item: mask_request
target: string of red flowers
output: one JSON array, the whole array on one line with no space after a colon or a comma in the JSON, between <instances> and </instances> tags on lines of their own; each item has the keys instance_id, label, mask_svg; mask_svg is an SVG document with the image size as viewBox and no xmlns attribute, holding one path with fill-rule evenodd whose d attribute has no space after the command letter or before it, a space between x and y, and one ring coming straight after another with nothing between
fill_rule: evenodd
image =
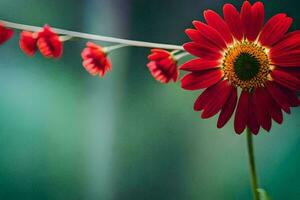
<instances>
[{"instance_id":1,"label":"string of red flowers","mask_svg":"<svg viewBox=\"0 0 300 200\"><path fill-rule=\"evenodd\" d=\"M178 76L177 61L187 55L182 46L166 44L147 42L123 39L98 35L84 33L55 28L53 28L48 25L41 27L20 24L2 20L0 20L0 44L4 43L12 37L13 33L13 29L17 29L21 30L19 44L22 51L29 56L34 56L38 50L44 57L57 59L61 57L63 53L63 43L73 38L80 38L89 40L86 45L81 54L83 67L92 75L99 75L100 77L104 76L106 72L112 70L112 65L108 55L111 51L128 46L143 47L152 48L149 58L148 68L154 78L162 83L167 83L171 80L176 81ZM115 43L118 45L103 47L90 41L93 40ZM163 50L163 49L168 49L171 51Z\"/></svg>"}]
</instances>

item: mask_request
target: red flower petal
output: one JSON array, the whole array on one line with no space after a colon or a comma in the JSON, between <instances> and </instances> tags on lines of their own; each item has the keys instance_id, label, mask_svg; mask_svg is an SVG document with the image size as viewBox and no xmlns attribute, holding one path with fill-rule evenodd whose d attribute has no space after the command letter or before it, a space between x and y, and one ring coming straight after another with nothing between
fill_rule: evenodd
<instances>
[{"instance_id":1,"label":"red flower petal","mask_svg":"<svg viewBox=\"0 0 300 200\"><path fill-rule=\"evenodd\" d=\"M217 60L221 58L222 57L221 53L217 50L210 47L206 46L205 45L192 42L190 42L183 45L184 49L190 53L191 54L195 56L200 57L204 59L211 60Z\"/></svg>"},{"instance_id":2,"label":"red flower petal","mask_svg":"<svg viewBox=\"0 0 300 200\"><path fill-rule=\"evenodd\" d=\"M215 29L214 28L199 21L193 21L193 25L195 26L197 30L199 30L202 35L208 40L215 44L215 45L221 49L226 49L227 47L227 46L221 34Z\"/></svg>"},{"instance_id":3,"label":"red flower petal","mask_svg":"<svg viewBox=\"0 0 300 200\"><path fill-rule=\"evenodd\" d=\"M203 110L203 109L205 105L209 100L211 91L213 91L215 85L212 86L204 90L200 96L199 94L199 96L196 100L194 104L194 109L195 111L199 111Z\"/></svg>"},{"instance_id":4,"label":"red flower petal","mask_svg":"<svg viewBox=\"0 0 300 200\"><path fill-rule=\"evenodd\" d=\"M230 93L226 103L223 105L222 110L220 114L218 119L217 126L219 128L221 128L228 122L232 115L236 106L237 102L237 89L235 87L231 86L231 93Z\"/></svg>"},{"instance_id":5,"label":"red flower petal","mask_svg":"<svg viewBox=\"0 0 300 200\"><path fill-rule=\"evenodd\" d=\"M222 82L219 82L211 86L204 90L204 91L197 99L194 104L194 110L196 111L200 111L204 109L205 105L209 102L210 102L211 98L216 92L218 93L220 89L220 83Z\"/></svg>"},{"instance_id":6,"label":"red flower petal","mask_svg":"<svg viewBox=\"0 0 300 200\"><path fill-rule=\"evenodd\" d=\"M278 69L285 72L290 74L298 79L300 79L300 67L282 67L276 66L276 69Z\"/></svg>"},{"instance_id":7,"label":"red flower petal","mask_svg":"<svg viewBox=\"0 0 300 200\"><path fill-rule=\"evenodd\" d=\"M197 72L193 72L186 75L182 78L181 82L181 86L183 89L190 90L196 90L205 88L209 87L213 85L222 79L223 75L224 75L222 71L220 70L206 70L208 71Z\"/></svg>"},{"instance_id":8,"label":"red flower petal","mask_svg":"<svg viewBox=\"0 0 300 200\"><path fill-rule=\"evenodd\" d=\"M247 35L248 40L253 41L255 41L262 28L264 21L265 16L264 7L263 3L259 2L255 2L251 9L251 26L252 26L248 36Z\"/></svg>"},{"instance_id":9,"label":"red flower petal","mask_svg":"<svg viewBox=\"0 0 300 200\"><path fill-rule=\"evenodd\" d=\"M171 58L173 57L167 57L167 58L156 60L157 64L164 66L164 69L168 70L174 63L175 65L175 61Z\"/></svg>"},{"instance_id":10,"label":"red flower petal","mask_svg":"<svg viewBox=\"0 0 300 200\"><path fill-rule=\"evenodd\" d=\"M252 7L251 4L247 1L245 1L242 7L241 12L241 21L242 19L244 33L246 37L249 41L255 41L258 35L261 30L264 20L264 5L260 2L256 2Z\"/></svg>"},{"instance_id":11,"label":"red flower petal","mask_svg":"<svg viewBox=\"0 0 300 200\"><path fill-rule=\"evenodd\" d=\"M0 45L1 45L7 41L13 36L14 32L12 29L6 28L1 22L0 25Z\"/></svg>"},{"instance_id":12,"label":"red flower petal","mask_svg":"<svg viewBox=\"0 0 300 200\"><path fill-rule=\"evenodd\" d=\"M298 94L290 90L286 89L285 92L287 96L288 101L291 107L296 107L300 105L300 101L297 95Z\"/></svg>"},{"instance_id":13,"label":"red flower petal","mask_svg":"<svg viewBox=\"0 0 300 200\"><path fill-rule=\"evenodd\" d=\"M280 41L273 46L270 51L270 55L271 59L275 58L281 55L290 51L297 50L299 50L300 48L300 31L296 31L289 33L282 38L281 41Z\"/></svg>"},{"instance_id":14,"label":"red flower petal","mask_svg":"<svg viewBox=\"0 0 300 200\"><path fill-rule=\"evenodd\" d=\"M181 70L190 71L201 71L211 69L220 68L220 63L218 61L214 61L206 60L199 58L195 58L197 59L193 59L189 61L188 61L181 66L180 67Z\"/></svg>"},{"instance_id":15,"label":"red flower petal","mask_svg":"<svg viewBox=\"0 0 300 200\"><path fill-rule=\"evenodd\" d=\"M256 135L258 134L260 127L259 123L258 122L256 115L255 117L255 112L252 111L255 109L253 98L253 95L249 95L250 101L249 99L248 110L249 108L248 116L248 120L247 124L251 131L251 133L255 134Z\"/></svg>"},{"instance_id":16,"label":"red flower petal","mask_svg":"<svg viewBox=\"0 0 300 200\"><path fill-rule=\"evenodd\" d=\"M266 93L263 88L256 88L253 94L254 112L257 119L257 121L265 130L270 131L271 127L271 117L268 111L267 106L267 104L270 102L267 102L267 97Z\"/></svg>"},{"instance_id":17,"label":"red flower petal","mask_svg":"<svg viewBox=\"0 0 300 200\"><path fill-rule=\"evenodd\" d=\"M243 30L244 34L246 37L249 36L252 28L251 25L251 3L250 5L249 1L244 1L244 2L241 9L241 14L240 14L243 27Z\"/></svg>"},{"instance_id":18,"label":"red flower petal","mask_svg":"<svg viewBox=\"0 0 300 200\"><path fill-rule=\"evenodd\" d=\"M274 54L270 56L271 60L274 65L288 67L299 67L300 65L300 49L295 49L297 50L291 50L284 53L279 54L278 56L274 56Z\"/></svg>"},{"instance_id":19,"label":"red flower petal","mask_svg":"<svg viewBox=\"0 0 300 200\"><path fill-rule=\"evenodd\" d=\"M203 119L209 118L213 116L218 113L226 102L231 91L231 87L228 82L227 79L216 84L215 90L211 93L209 100L205 106L204 105L204 110L201 116Z\"/></svg>"},{"instance_id":20,"label":"red flower petal","mask_svg":"<svg viewBox=\"0 0 300 200\"><path fill-rule=\"evenodd\" d=\"M37 45L42 55L47 58L51 58L52 56L52 51L45 38L41 38L39 39L38 40Z\"/></svg>"},{"instance_id":21,"label":"red flower petal","mask_svg":"<svg viewBox=\"0 0 300 200\"><path fill-rule=\"evenodd\" d=\"M263 28L259 38L260 43L264 46L270 47L281 39L282 39L284 35L288 30L292 23L292 18L286 17L286 14L278 14L274 16L273 16L265 25Z\"/></svg>"},{"instance_id":22,"label":"red flower petal","mask_svg":"<svg viewBox=\"0 0 300 200\"><path fill-rule=\"evenodd\" d=\"M148 57L148 59L154 61L160 59L162 59L170 56L170 53L168 51L160 49L151 49L151 53Z\"/></svg>"},{"instance_id":23,"label":"red flower petal","mask_svg":"<svg viewBox=\"0 0 300 200\"><path fill-rule=\"evenodd\" d=\"M204 90L204 91L197 99L194 104L194 110L196 111L200 111L204 109L207 105L208 104L212 101L213 97L221 92L227 86L229 86L227 81L221 81L219 82Z\"/></svg>"},{"instance_id":24,"label":"red flower petal","mask_svg":"<svg viewBox=\"0 0 300 200\"><path fill-rule=\"evenodd\" d=\"M300 91L300 80L294 76L289 73L285 72L287 71L280 70L277 68L271 72L271 75L275 82L279 83L279 84L284 86L292 90Z\"/></svg>"},{"instance_id":25,"label":"red flower petal","mask_svg":"<svg viewBox=\"0 0 300 200\"><path fill-rule=\"evenodd\" d=\"M202 46L212 48L210 49L214 49L214 51L221 51L219 50L223 48L221 47L220 47L210 40L207 39L199 30L191 29L186 29L185 32L190 39L194 42L197 43Z\"/></svg>"},{"instance_id":26,"label":"red flower petal","mask_svg":"<svg viewBox=\"0 0 300 200\"><path fill-rule=\"evenodd\" d=\"M300 31L295 31L286 35L283 39L273 46L271 50L270 51L270 58L273 64L278 66L287 67L299 67L300 65Z\"/></svg>"},{"instance_id":27,"label":"red flower petal","mask_svg":"<svg viewBox=\"0 0 300 200\"><path fill-rule=\"evenodd\" d=\"M240 96L236 111L235 116L234 125L235 131L237 134L241 134L244 130L246 127L248 118L249 100L249 92L243 90Z\"/></svg>"},{"instance_id":28,"label":"red flower petal","mask_svg":"<svg viewBox=\"0 0 300 200\"><path fill-rule=\"evenodd\" d=\"M269 93L270 92L264 91L265 92L265 96L267 104L266 103L267 109L272 119L278 123L279 124L281 124L283 121L283 115L280 107L272 97Z\"/></svg>"},{"instance_id":29,"label":"red flower petal","mask_svg":"<svg viewBox=\"0 0 300 200\"><path fill-rule=\"evenodd\" d=\"M185 32L189 38L193 41L197 43L200 43L205 42L209 44L207 45L213 45L215 44L211 43L204 37L203 36L200 32L199 30L191 29L186 29Z\"/></svg>"},{"instance_id":30,"label":"red flower petal","mask_svg":"<svg viewBox=\"0 0 300 200\"><path fill-rule=\"evenodd\" d=\"M62 56L63 51L63 47L62 43L59 38L60 37L51 37L49 40L49 41L52 46L52 53L54 58L58 58Z\"/></svg>"},{"instance_id":31,"label":"red flower petal","mask_svg":"<svg viewBox=\"0 0 300 200\"><path fill-rule=\"evenodd\" d=\"M243 31L241 19L239 13L236 9L232 4L225 4L223 8L224 17L227 24L233 35L237 40L241 41L243 38Z\"/></svg>"},{"instance_id":32,"label":"red flower petal","mask_svg":"<svg viewBox=\"0 0 300 200\"><path fill-rule=\"evenodd\" d=\"M158 69L155 62L153 61L152 61L148 63L147 66L152 76L158 81L162 83L168 83L170 79L166 78L168 77L164 75L162 71Z\"/></svg>"},{"instance_id":33,"label":"red flower petal","mask_svg":"<svg viewBox=\"0 0 300 200\"><path fill-rule=\"evenodd\" d=\"M268 82L266 85L266 87L268 91L273 98L281 108L282 109L287 113L290 113L290 106L287 99L286 95L279 87L275 82Z\"/></svg>"},{"instance_id":34,"label":"red flower petal","mask_svg":"<svg viewBox=\"0 0 300 200\"><path fill-rule=\"evenodd\" d=\"M208 25L212 27L219 32L219 34L223 37L227 44L231 44L233 41L233 39L230 31L229 28L223 19L215 12L211 10L208 10L204 12L204 17Z\"/></svg>"},{"instance_id":35,"label":"red flower petal","mask_svg":"<svg viewBox=\"0 0 300 200\"><path fill-rule=\"evenodd\" d=\"M22 31L20 35L20 39L19 43L20 47L24 53L28 55L29 56L33 56L37 50L37 35L34 33L26 31Z\"/></svg>"},{"instance_id":36,"label":"red flower petal","mask_svg":"<svg viewBox=\"0 0 300 200\"><path fill-rule=\"evenodd\" d=\"M104 50L103 50L102 46L96 44L92 42L87 42L86 45L88 47L91 49L98 50L100 50L99 53L101 52L101 54L105 54Z\"/></svg>"}]
</instances>

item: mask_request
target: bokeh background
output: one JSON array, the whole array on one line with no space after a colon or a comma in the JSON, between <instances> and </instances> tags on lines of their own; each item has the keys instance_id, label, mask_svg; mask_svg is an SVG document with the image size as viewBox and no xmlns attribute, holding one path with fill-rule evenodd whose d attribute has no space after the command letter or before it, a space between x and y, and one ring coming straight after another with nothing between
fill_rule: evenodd
<instances>
[{"instance_id":1,"label":"bokeh background","mask_svg":"<svg viewBox=\"0 0 300 200\"><path fill-rule=\"evenodd\" d=\"M0 48L0 200L7 200L154 200L251 200L251 191L249 187L248 168L245 140L245 135L238 136L233 133L232 121L224 128L219 131L216 127L216 118L201 121L199 114L192 110L194 100L199 92L192 93L181 90L179 83L162 85L153 79L145 66L149 49L137 48L126 48L112 53L113 72L108 74L102 79L90 76L81 65L80 53L86 41L80 40L65 43L64 56L59 60L47 60L38 54L32 58L25 56L18 47L18 32L14 38ZM72 0L0 0L0 19L40 26L46 23L56 27L98 34L164 43L181 44L188 40L184 33L184 29L190 27L192 19L203 19L202 13L207 7L221 12L224 1L198 0ZM274 124L271 133L262 132L255 139L255 149L260 186L267 190L274 200L300 200L300 112L298 108L292 110L293 115L285 115L283 126ZM267 18L279 12L285 12L294 17L293 29L299 28L299 2L292 0L265 2ZM225 1L240 7L242 0Z\"/></svg>"}]
</instances>

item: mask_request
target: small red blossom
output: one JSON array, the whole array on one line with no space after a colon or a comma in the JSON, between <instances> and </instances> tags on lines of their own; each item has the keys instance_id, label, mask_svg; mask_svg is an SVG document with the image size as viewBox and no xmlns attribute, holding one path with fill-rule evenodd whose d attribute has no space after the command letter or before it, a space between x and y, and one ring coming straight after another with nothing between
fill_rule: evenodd
<instances>
[{"instance_id":1,"label":"small red blossom","mask_svg":"<svg viewBox=\"0 0 300 200\"><path fill-rule=\"evenodd\" d=\"M92 75L98 75L101 77L103 77L108 70L111 71L112 67L111 66L111 62L107 55L105 51L102 47L91 42L87 42L86 47L82 52L81 54L83 61L83 63L82 63L85 69Z\"/></svg>"},{"instance_id":2,"label":"small red blossom","mask_svg":"<svg viewBox=\"0 0 300 200\"><path fill-rule=\"evenodd\" d=\"M195 90L205 89L195 102L193 110L202 111L201 117L207 119L219 113L217 128L223 127L234 114L234 127L237 134L241 134L245 128L249 128L253 134L258 134L261 127L269 132L273 121L281 124L283 120L283 111L290 114L290 108L300 106L300 101L296 95L300 90L300 31L288 32L293 20L285 14L278 14L274 16L265 23L265 13L263 3L257 2L252 5L249 1L244 1L240 13L232 4L225 4L223 8L224 18L212 10L205 10L204 15L205 23L198 21L193 21L194 29L187 29L186 33L192 41L183 45L185 50L198 58L189 61L183 64L179 69L190 72L181 80L182 89ZM241 90L240 96L237 90Z\"/></svg>"},{"instance_id":3,"label":"small red blossom","mask_svg":"<svg viewBox=\"0 0 300 200\"><path fill-rule=\"evenodd\" d=\"M20 39L19 43L20 47L24 53L28 55L29 56L33 56L37 50L37 34L32 32L26 31L22 31L20 35Z\"/></svg>"},{"instance_id":4,"label":"small red blossom","mask_svg":"<svg viewBox=\"0 0 300 200\"><path fill-rule=\"evenodd\" d=\"M158 81L162 83L168 83L171 79L175 82L177 81L178 75L177 63L175 59L173 57L171 53L165 50L159 49L152 49L150 55L148 56L149 62L147 65L148 68L153 77Z\"/></svg>"},{"instance_id":5,"label":"small red blossom","mask_svg":"<svg viewBox=\"0 0 300 200\"><path fill-rule=\"evenodd\" d=\"M60 58L63 52L63 47L62 42L60 39L59 35L52 31L50 26L49 25L45 25L43 29L36 34L38 34L37 38L37 45L42 55L46 57L47 58Z\"/></svg>"},{"instance_id":6,"label":"small red blossom","mask_svg":"<svg viewBox=\"0 0 300 200\"><path fill-rule=\"evenodd\" d=\"M0 22L0 45L4 43L12 37L14 32L13 31L12 29L7 28L2 24Z\"/></svg>"}]
</instances>

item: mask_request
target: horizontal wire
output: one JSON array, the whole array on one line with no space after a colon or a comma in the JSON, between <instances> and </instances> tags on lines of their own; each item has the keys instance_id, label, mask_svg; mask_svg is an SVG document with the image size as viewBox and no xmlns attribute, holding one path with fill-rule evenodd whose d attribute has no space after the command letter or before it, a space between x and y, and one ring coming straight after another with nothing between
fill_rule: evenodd
<instances>
[{"instance_id":1,"label":"horizontal wire","mask_svg":"<svg viewBox=\"0 0 300 200\"><path fill-rule=\"evenodd\" d=\"M73 31L66 30L58 28L52 28L53 31L59 34L63 35L67 35L76 38L80 38L84 39L101 41L106 42L117 43L126 45L131 46L141 47L156 48L166 49L173 50L184 50L182 46L176 45L157 43L148 42L132 40L118 38L99 35L84 33ZM28 25L11 22L3 20L0 20L0 23L4 24L6 28L7 27L22 30L30 31L37 32L35 31L40 31L42 27Z\"/></svg>"}]
</instances>

